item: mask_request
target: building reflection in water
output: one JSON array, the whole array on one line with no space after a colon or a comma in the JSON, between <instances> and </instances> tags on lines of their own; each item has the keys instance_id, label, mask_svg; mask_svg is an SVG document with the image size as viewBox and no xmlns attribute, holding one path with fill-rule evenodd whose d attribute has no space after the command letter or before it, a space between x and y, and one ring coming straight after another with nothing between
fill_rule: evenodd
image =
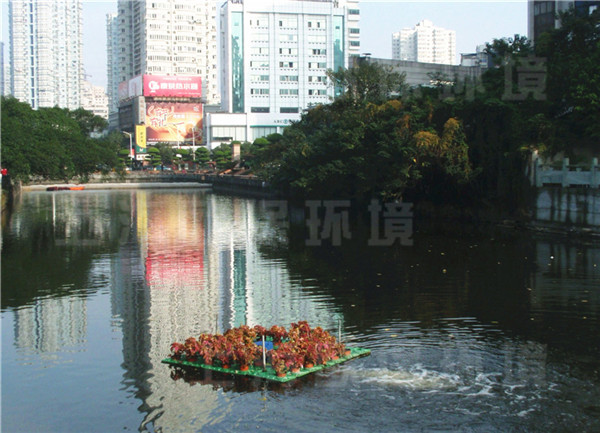
<instances>
[{"instance_id":1,"label":"building reflection in water","mask_svg":"<svg viewBox=\"0 0 600 433\"><path fill-rule=\"evenodd\" d=\"M305 319L326 327L336 326L330 307L301 296L300 289L293 286L283 263L276 263L261 257L258 250L261 237L269 235L274 229L271 221L263 219L260 202L232 197L207 194L164 194L139 191L136 203L136 228L141 261L145 266L145 281L148 291L148 307L147 330L140 330L149 340L147 384L138 384L150 392L142 392L147 414L143 424L151 422L156 426L176 424L169 418L189 409L199 421L208 417L217 405L217 396L209 386L194 390L194 395L202 404L174 392L168 369L161 361L167 355L172 342L205 333L223 332L227 329L244 324L262 324L266 326L277 323L288 325L293 321ZM124 323L144 323L137 319ZM161 388L162 393L152 393L156 388ZM166 399L163 393L173 391Z\"/></svg>"},{"instance_id":2,"label":"building reflection in water","mask_svg":"<svg viewBox=\"0 0 600 433\"><path fill-rule=\"evenodd\" d=\"M151 423L155 430L179 424L175 418L184 412L192 413L200 425L214 415L217 405L221 415L228 410L210 386L198 386L189 392L178 392L162 359L168 354L171 343L205 332L221 332L239 324L286 325L298 320L306 320L330 330L337 329L336 305L326 295L312 296L303 292L301 285L290 276L285 261L264 257L259 251L260 246L283 234L265 210L265 202L193 191L140 190L122 192L56 196L39 194L25 195L23 210L14 213L9 229L18 242L38 242L39 228L31 226L33 219L53 233L51 251L56 254L56 245L73 248L78 255L91 252L86 290L75 293L66 289L55 296L38 296L15 309L15 346L42 355L59 351L66 347L85 347L88 329L88 295L99 288L109 289L113 327L122 331L124 384L142 403L139 410L146 414L141 427ZM600 257L598 248L575 247L563 242L534 241L539 270L530 276L532 312L567 310L574 300L579 303L579 313L598 324L599 292L585 285L598 280ZM545 344L507 339L503 341L504 375L514 381L545 383L545 359L548 355ZM440 365L450 362L467 364L484 373L487 361L475 357L468 347L476 337L471 330L463 336L457 335L456 341L464 345L464 352L439 348ZM520 357L530 361L519 368L511 367ZM69 281L65 270L63 285Z\"/></svg>"},{"instance_id":3,"label":"building reflection in water","mask_svg":"<svg viewBox=\"0 0 600 433\"><path fill-rule=\"evenodd\" d=\"M66 349L76 350L82 346L86 340L87 332L87 316L86 299L82 297L62 297L37 300L33 306L16 310L15 315L15 344L18 348L33 352L40 356L53 355Z\"/></svg>"}]
</instances>

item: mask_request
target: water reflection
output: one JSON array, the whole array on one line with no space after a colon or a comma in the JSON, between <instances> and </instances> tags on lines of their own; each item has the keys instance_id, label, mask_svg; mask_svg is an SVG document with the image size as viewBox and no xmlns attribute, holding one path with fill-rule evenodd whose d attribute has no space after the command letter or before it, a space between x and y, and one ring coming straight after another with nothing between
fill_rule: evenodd
<instances>
[{"instance_id":1,"label":"water reflection","mask_svg":"<svg viewBox=\"0 0 600 433\"><path fill-rule=\"evenodd\" d=\"M593 426L599 394L598 360L600 343L600 249L597 244L538 238L526 233L504 232L487 228L450 232L420 225L412 247L364 248L368 234L354 231L356 237L340 248L308 247L293 220L289 227L261 201L194 191L142 190L136 191L25 194L4 232L2 250L2 326L13 333L3 340L3 370L22 372L23 383L3 383L3 393L15 395L3 405L2 414L9 431L17 422L18 407L37 407L54 390L27 378L27 359L12 352L34 354L43 360L68 351L89 352L99 378L119 369L118 383L102 384L105 397L90 405L73 406L71 416L86 419L92 411L108 419L99 431L122 429L121 420L134 418L126 427L149 431L215 431L282 428L263 418L264 411L288 413L293 426L302 422L307 431L320 431L333 420L337 427L349 422L358 431L389 431L400 425L414 425L416 430L436 429L441 408L454 414L441 417L458 429L476 425L476 431L500 425L549 426L543 415L552 414L552 422L565 426L574 417L581 430ZM203 332L220 332L243 323L269 325L305 320L336 332L340 318L346 341L373 349L373 356L311 376L288 387L172 370L161 363L172 343ZM68 430L68 418L41 410L31 416L45 421L51 430ZM46 369L47 382L63 383L73 372ZM117 358L120 369L98 361ZM485 413L490 423L471 424ZM114 402L134 400L130 410ZM565 408L556 403L567 396L571 403ZM305 412L318 413L313 420L305 420ZM259 391L265 400L251 395Z\"/></svg>"}]
</instances>

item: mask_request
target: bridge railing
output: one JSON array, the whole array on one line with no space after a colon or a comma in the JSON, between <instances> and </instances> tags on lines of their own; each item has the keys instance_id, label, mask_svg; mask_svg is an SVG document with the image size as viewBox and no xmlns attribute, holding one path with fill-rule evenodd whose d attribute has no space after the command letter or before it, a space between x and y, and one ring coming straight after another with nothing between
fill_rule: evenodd
<instances>
[{"instance_id":1,"label":"bridge railing","mask_svg":"<svg viewBox=\"0 0 600 433\"><path fill-rule=\"evenodd\" d=\"M564 158L562 162L562 167L559 169L544 165L538 157L534 164L534 182L537 187L541 187L545 185L555 185L564 187L579 186L595 188L599 188L600 178L600 169L598 165L598 158L593 158L589 170L585 170L580 166L569 165L569 158Z\"/></svg>"}]
</instances>

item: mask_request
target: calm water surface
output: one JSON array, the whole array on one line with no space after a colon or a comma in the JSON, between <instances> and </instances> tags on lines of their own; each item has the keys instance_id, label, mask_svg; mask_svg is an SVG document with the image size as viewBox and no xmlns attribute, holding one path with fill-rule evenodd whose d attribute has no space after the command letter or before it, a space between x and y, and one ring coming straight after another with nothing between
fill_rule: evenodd
<instances>
[{"instance_id":1,"label":"calm water surface","mask_svg":"<svg viewBox=\"0 0 600 433\"><path fill-rule=\"evenodd\" d=\"M339 247L310 247L294 213L276 212L269 202L188 190L133 190L129 191L25 192L2 231L2 432L235 432L254 431L277 432L421 432L425 431L526 432L600 431L600 245L591 242L536 237L530 233L475 227L431 227L416 222L412 246L367 247L364 230L352 226L352 237ZM208 373L182 375L161 362L172 343L203 332L221 331L241 324L286 325L303 319L337 333L339 325L346 343L372 349L372 355L283 386Z\"/></svg>"}]
</instances>

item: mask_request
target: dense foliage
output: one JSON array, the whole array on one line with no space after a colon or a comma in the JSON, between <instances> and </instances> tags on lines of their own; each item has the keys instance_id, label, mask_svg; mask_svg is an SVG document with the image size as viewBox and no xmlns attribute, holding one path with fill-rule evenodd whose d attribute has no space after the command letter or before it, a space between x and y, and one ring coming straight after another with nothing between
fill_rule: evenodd
<instances>
[{"instance_id":1,"label":"dense foliage","mask_svg":"<svg viewBox=\"0 0 600 433\"><path fill-rule=\"evenodd\" d=\"M91 138L88 134L103 130L106 126L106 120L82 109L72 111L56 107L34 110L27 104L12 98L2 97L1 107L2 113L2 166L8 169L13 178L25 180L32 176L40 176L45 178L67 180L76 177L85 179L91 173L100 170L108 170L120 166L117 154L122 138L118 133L99 139Z\"/></svg>"},{"instance_id":2,"label":"dense foliage","mask_svg":"<svg viewBox=\"0 0 600 433\"><path fill-rule=\"evenodd\" d=\"M550 155L560 151L569 152L584 145L597 153L600 130L600 73L597 67L600 61L600 11L596 10L590 17L579 17L572 11L561 15L563 26L543 36L535 51L527 39L520 36L495 40L486 46L494 65L483 75L481 83L456 83L447 87L448 77L438 80L438 86L408 92L402 76L365 59L352 69L328 73L332 85L344 92L330 104L318 106L304 113L300 121L287 128L282 136L258 140L245 150L253 170L285 193L302 197L349 199L363 201L371 198L425 200L435 204L476 205L495 204L507 210L515 210L527 200L528 188L527 170L532 151ZM519 74L533 56L544 57L544 79L548 89L542 96L520 88Z\"/></svg>"}]
</instances>

